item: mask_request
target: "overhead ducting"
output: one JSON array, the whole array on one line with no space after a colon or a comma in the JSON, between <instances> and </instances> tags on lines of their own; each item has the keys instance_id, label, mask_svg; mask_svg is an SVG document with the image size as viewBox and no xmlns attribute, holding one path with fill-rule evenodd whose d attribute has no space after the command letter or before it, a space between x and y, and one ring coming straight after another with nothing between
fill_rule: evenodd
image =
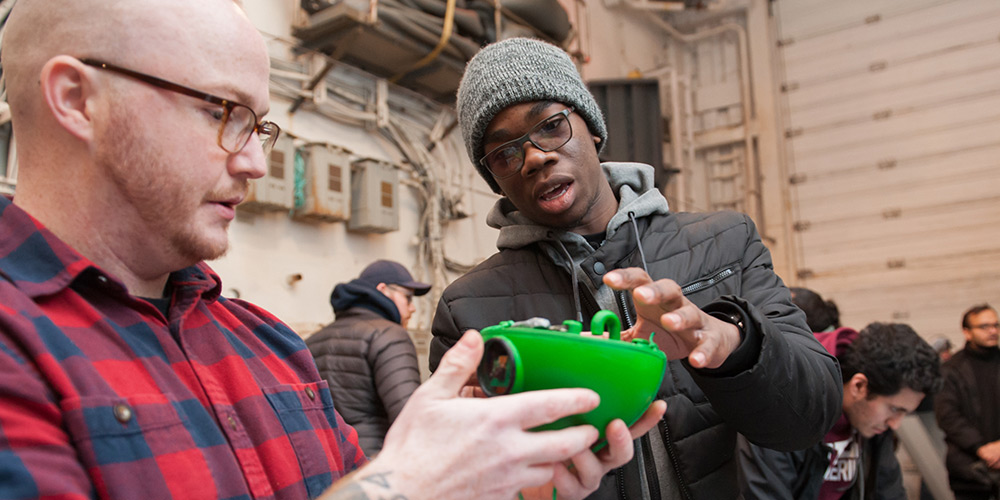
<instances>
[{"instance_id":1,"label":"overhead ducting","mask_svg":"<svg viewBox=\"0 0 1000 500\"><path fill-rule=\"evenodd\" d=\"M452 102L466 63L482 46L493 41L514 36L531 36L559 44L568 39L573 30L565 9L555 0L344 0L333 2L321 0L302 0L302 6L308 15L307 21L293 29L293 35L299 39L303 47L325 53L333 58L385 78L444 103Z\"/></svg>"}]
</instances>

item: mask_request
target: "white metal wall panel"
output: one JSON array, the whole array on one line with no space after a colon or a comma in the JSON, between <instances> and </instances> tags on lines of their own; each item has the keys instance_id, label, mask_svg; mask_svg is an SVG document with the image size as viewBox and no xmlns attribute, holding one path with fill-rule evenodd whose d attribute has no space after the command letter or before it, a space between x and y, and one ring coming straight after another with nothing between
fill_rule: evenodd
<instances>
[{"instance_id":1,"label":"white metal wall panel","mask_svg":"<svg viewBox=\"0 0 1000 500\"><path fill-rule=\"evenodd\" d=\"M696 133L723 127L740 126L743 120L741 109L739 78L739 53L735 36L730 32L695 42L686 63L691 72L694 113L694 129Z\"/></svg>"},{"instance_id":2,"label":"white metal wall panel","mask_svg":"<svg viewBox=\"0 0 1000 500\"><path fill-rule=\"evenodd\" d=\"M685 181L686 210L704 211L733 210L745 212L753 216L759 216L760 208L748 194L753 190L748 184L753 175L749 170L756 170L747 158L747 154L754 154L753 148L746 148L746 134L753 134L752 113L744 114L744 95L750 96L750 61L741 62L742 52L749 49L740 46L740 38L736 32L746 33L746 17L741 14L731 14L699 27L693 33L717 30L696 41L680 46L680 79L678 86L680 109L674 111L672 126L679 127L683 135L682 142L691 149L681 163L687 165ZM741 65L745 65L746 78L742 76ZM747 97L747 109L751 109L751 99Z\"/></svg>"},{"instance_id":3,"label":"white metal wall panel","mask_svg":"<svg viewBox=\"0 0 1000 500\"><path fill-rule=\"evenodd\" d=\"M831 2L824 0L778 0L776 6L787 157L789 166L798 274L788 280L816 290L839 303L845 325L861 328L871 320L908 322L926 337L944 336L960 341L959 315L972 304L986 301L1000 306L1000 0L886 0Z\"/></svg>"},{"instance_id":4,"label":"white metal wall panel","mask_svg":"<svg viewBox=\"0 0 1000 500\"><path fill-rule=\"evenodd\" d=\"M875 19L885 16L893 17L901 13L924 9L938 5L952 3L947 0L854 0L840 1L818 0L782 0L777 2L782 40L802 40L812 37L817 37L839 31L849 26L870 22Z\"/></svg>"}]
</instances>

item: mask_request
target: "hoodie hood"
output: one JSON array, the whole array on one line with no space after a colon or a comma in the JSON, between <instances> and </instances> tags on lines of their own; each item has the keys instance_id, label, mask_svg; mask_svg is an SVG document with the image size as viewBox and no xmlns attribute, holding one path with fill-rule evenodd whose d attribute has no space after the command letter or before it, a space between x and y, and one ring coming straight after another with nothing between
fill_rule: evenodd
<instances>
[{"instance_id":1,"label":"hoodie hood","mask_svg":"<svg viewBox=\"0 0 1000 500\"><path fill-rule=\"evenodd\" d=\"M568 231L539 225L520 213L507 198L500 198L487 217L488 226L500 229L497 245L498 249L517 249L534 244L556 265L562 267L573 278L573 291L578 291L578 284L586 286L600 307L606 309L617 308L614 291L602 283L592 283L578 265L596 251L583 235ZM605 238L609 238L622 226L630 222L635 227L634 219L656 214L669 214L667 201L653 185L653 167L644 164L608 162L601 164L602 170L618 200L618 209L609 222L605 231ZM575 293L577 319L582 321L579 293Z\"/></svg>"},{"instance_id":2,"label":"hoodie hood","mask_svg":"<svg viewBox=\"0 0 1000 500\"><path fill-rule=\"evenodd\" d=\"M331 295L330 301L336 315L350 308L359 307L370 310L390 321L401 324L401 316L394 302L388 297L373 287L356 279L349 282L336 285Z\"/></svg>"},{"instance_id":3,"label":"hoodie hood","mask_svg":"<svg viewBox=\"0 0 1000 500\"><path fill-rule=\"evenodd\" d=\"M667 201L653 185L653 167L639 163L605 162L601 166L619 202L618 210L609 222L605 235L609 236L628 220L630 212L637 218L654 214L665 214L669 212ZM566 244L570 252L575 254L574 248L583 245L590 248L583 236L575 233L539 225L524 216L506 197L499 199L487 216L487 225L500 230L497 245L498 249L517 249L539 241L556 239Z\"/></svg>"},{"instance_id":4,"label":"hoodie hood","mask_svg":"<svg viewBox=\"0 0 1000 500\"><path fill-rule=\"evenodd\" d=\"M832 331L814 333L815 337L828 352L836 357L840 357L845 351L846 347L853 343L858 335L857 331L847 327L842 327Z\"/></svg>"}]
</instances>

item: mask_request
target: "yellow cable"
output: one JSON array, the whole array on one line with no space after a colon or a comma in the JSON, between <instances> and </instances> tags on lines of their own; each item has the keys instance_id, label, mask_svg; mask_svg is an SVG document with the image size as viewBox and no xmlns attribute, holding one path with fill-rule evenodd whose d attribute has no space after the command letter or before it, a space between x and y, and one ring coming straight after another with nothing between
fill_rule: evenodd
<instances>
[{"instance_id":1,"label":"yellow cable","mask_svg":"<svg viewBox=\"0 0 1000 500\"><path fill-rule=\"evenodd\" d=\"M448 0L446 10L441 36L435 48L418 62L406 70L397 74L390 78L390 82L395 83L404 76L415 70L423 67L430 63L437 57L447 44L453 29L453 24L456 5L456 0Z\"/></svg>"}]
</instances>

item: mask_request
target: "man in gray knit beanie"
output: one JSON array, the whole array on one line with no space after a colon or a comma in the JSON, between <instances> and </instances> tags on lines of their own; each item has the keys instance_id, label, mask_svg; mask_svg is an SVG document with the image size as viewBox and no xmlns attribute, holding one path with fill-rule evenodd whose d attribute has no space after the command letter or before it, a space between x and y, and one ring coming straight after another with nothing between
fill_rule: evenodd
<instances>
[{"instance_id":1,"label":"man in gray knit beanie","mask_svg":"<svg viewBox=\"0 0 1000 500\"><path fill-rule=\"evenodd\" d=\"M488 125L498 113L515 104L536 101L555 101L571 106L585 121L591 134L602 140L596 145L599 153L607 139L607 131L601 111L568 54L560 48L538 40L525 38L513 38L486 46L468 63L457 94L457 112L468 154L479 172L494 191L499 193L500 189L490 172L479 160L483 155L483 138Z\"/></svg>"},{"instance_id":2,"label":"man in gray knit beanie","mask_svg":"<svg viewBox=\"0 0 1000 500\"><path fill-rule=\"evenodd\" d=\"M433 321L429 365L435 371L443 355L469 329L478 330L506 321L542 317L557 325L568 319L587 324L600 309L616 312L623 323L622 339L638 338L655 342L667 355L670 365L655 397L667 401L666 411L657 401L628 432L637 442L635 457L618 469L623 457L633 457L632 445L611 438L616 429L608 425L609 445L596 454L585 453L573 459L573 465L553 476L559 498L597 500L644 498L730 499L739 497L733 453L737 432L763 447L784 450L804 448L818 442L840 414L843 387L836 361L815 339L778 276L750 218L738 213L690 214L670 212L665 198L653 183L653 167L636 163L601 162L598 155L608 136L602 115L570 57L555 45L518 37L486 46L468 64L457 95L458 118L469 157L492 190L501 195L485 219L488 225L499 230L498 252L449 285L443 293ZM595 365L591 376L620 377L623 387L629 385L628 375L604 373ZM646 419L662 413L662 425L647 433ZM552 486L546 487L540 497L553 498Z\"/></svg>"}]
</instances>

